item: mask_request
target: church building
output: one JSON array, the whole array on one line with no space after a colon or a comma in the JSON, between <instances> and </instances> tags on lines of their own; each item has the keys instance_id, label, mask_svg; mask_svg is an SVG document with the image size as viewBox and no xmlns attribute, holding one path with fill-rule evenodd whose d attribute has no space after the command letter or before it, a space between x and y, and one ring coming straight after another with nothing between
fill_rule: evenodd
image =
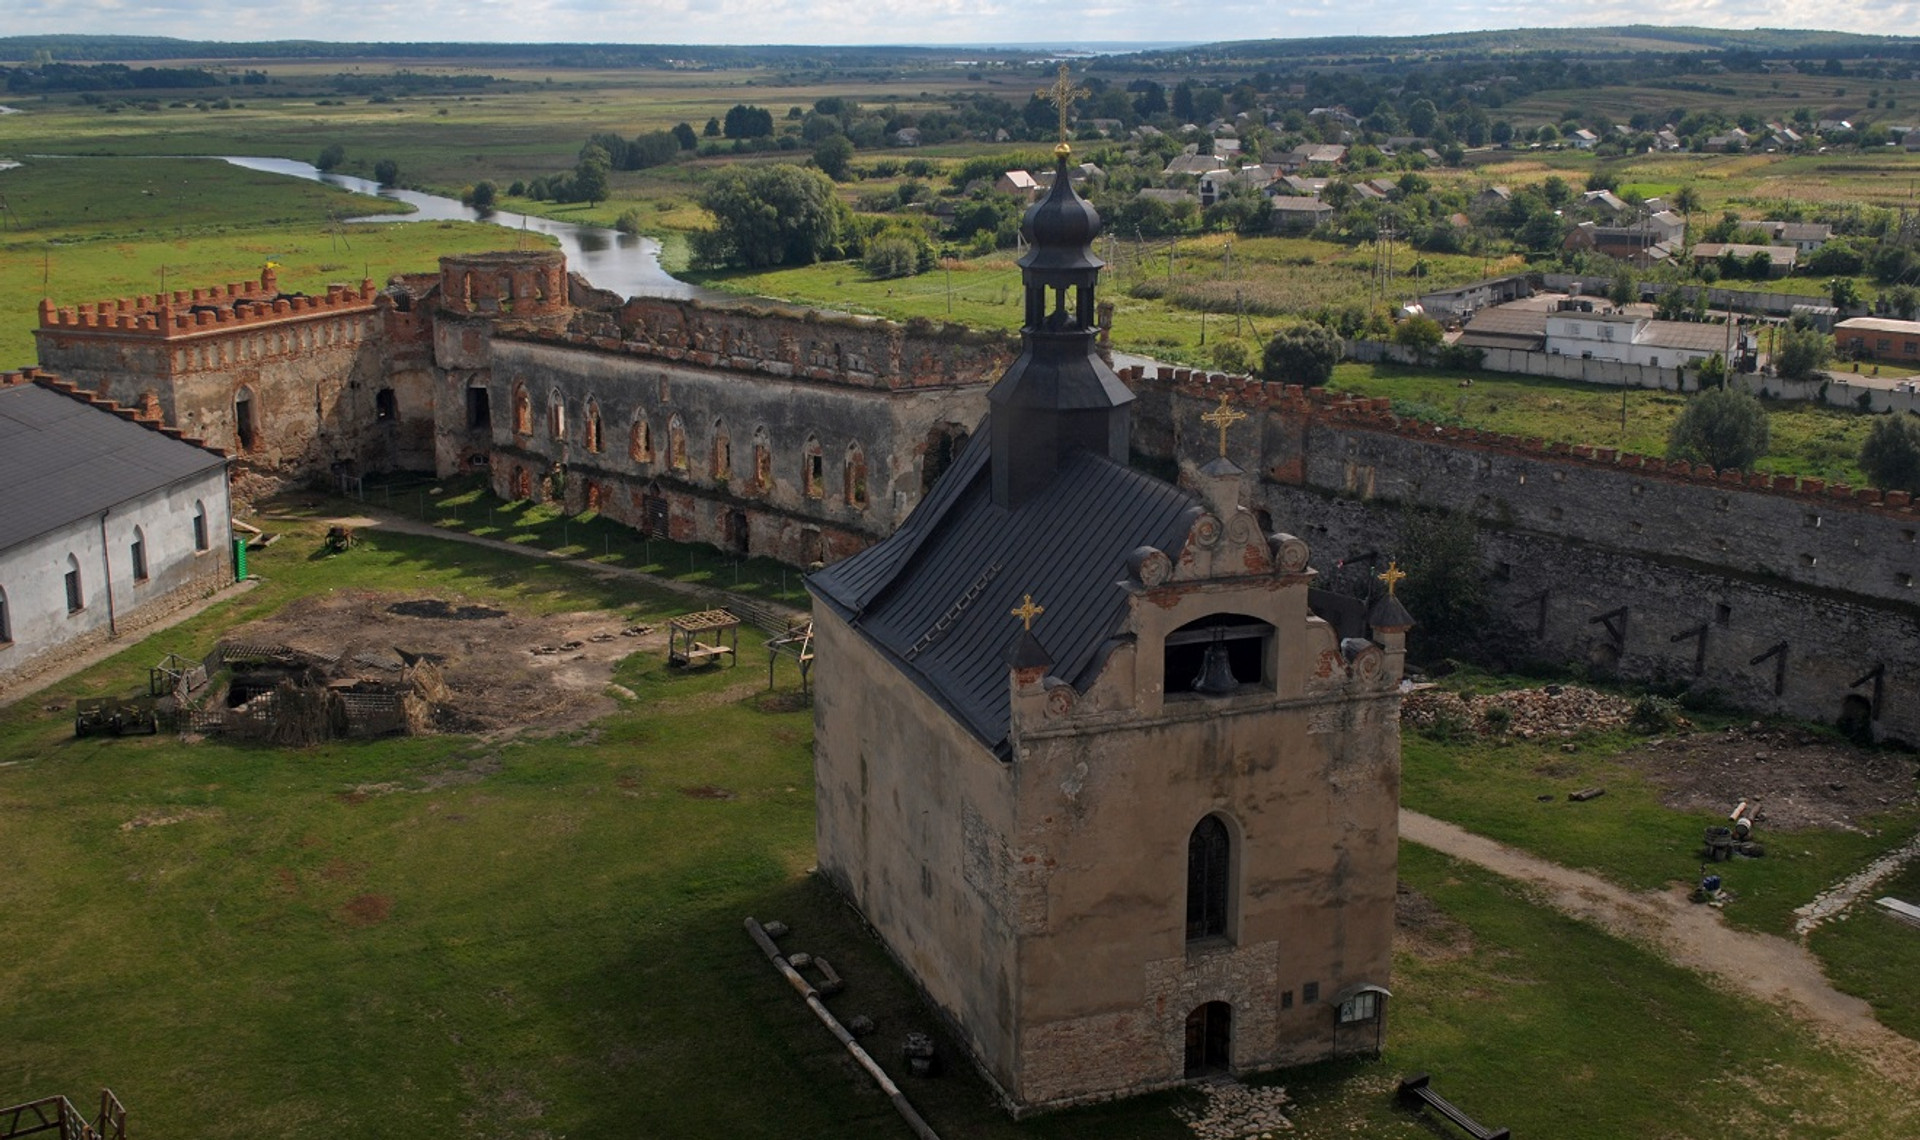
<instances>
[{"instance_id":1,"label":"church building","mask_svg":"<svg viewBox=\"0 0 1920 1140\"><path fill-rule=\"evenodd\" d=\"M876 929L1016 1113L1160 1089L1216 1072L1247 1072L1378 1049L1384 1033L1396 880L1400 686L1408 615L1388 590L1369 612L1315 612L1307 544L1286 533L1266 533L1246 505L1252 480L1226 458L1228 434L1244 415L1223 402L1206 420L1219 435L1221 457L1183 470L1179 487L1129 466L1129 390L1097 351L1095 320L1097 212L1073 190L1063 143L1051 191L1025 215L1023 350L988 394L988 415L954 463L892 536L811 576L817 652L816 761L819 866Z\"/></svg>"}]
</instances>

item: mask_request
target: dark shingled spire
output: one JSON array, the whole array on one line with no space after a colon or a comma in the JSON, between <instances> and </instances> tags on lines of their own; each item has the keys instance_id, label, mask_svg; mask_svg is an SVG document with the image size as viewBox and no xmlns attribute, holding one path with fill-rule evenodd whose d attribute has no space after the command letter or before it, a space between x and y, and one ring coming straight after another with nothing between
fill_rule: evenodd
<instances>
[{"instance_id":1,"label":"dark shingled spire","mask_svg":"<svg viewBox=\"0 0 1920 1140\"><path fill-rule=\"evenodd\" d=\"M1025 296L1023 351L989 393L994 503L1015 510L1048 484L1072 451L1084 448L1123 464L1128 460L1128 405L1134 397L1095 350L1095 283L1103 263L1089 247L1102 228L1097 211L1074 191L1069 177L1066 148L1061 147L1050 193L1026 212L1021 229L1031 246L1020 259Z\"/></svg>"}]
</instances>

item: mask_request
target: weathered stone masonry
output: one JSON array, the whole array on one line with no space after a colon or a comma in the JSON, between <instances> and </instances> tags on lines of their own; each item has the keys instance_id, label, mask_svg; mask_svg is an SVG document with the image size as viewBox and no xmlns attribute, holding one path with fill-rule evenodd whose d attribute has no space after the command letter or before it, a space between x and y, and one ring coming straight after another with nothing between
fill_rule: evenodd
<instances>
[{"instance_id":1,"label":"weathered stone masonry","mask_svg":"<svg viewBox=\"0 0 1920 1140\"><path fill-rule=\"evenodd\" d=\"M1230 456L1264 475L1255 506L1301 530L1327 564L1368 551L1391 552L1397 540L1400 503L1464 511L1479 521L1495 608L1536 658L1717 689L1747 706L1830 722L1850 708L1868 714L1878 736L1920 741L1920 599L1913 582L1920 569L1920 516L1907 494L1828 485L1819 480L1727 472L1585 446L1550 443L1424 423L1392 415L1385 400L1358 400L1248 380L1171 371L1132 379L1143 397L1165 401L1164 429L1135 443L1151 454L1208 457L1218 442L1196 419L1222 395L1261 415L1262 429L1231 442Z\"/></svg>"}]
</instances>

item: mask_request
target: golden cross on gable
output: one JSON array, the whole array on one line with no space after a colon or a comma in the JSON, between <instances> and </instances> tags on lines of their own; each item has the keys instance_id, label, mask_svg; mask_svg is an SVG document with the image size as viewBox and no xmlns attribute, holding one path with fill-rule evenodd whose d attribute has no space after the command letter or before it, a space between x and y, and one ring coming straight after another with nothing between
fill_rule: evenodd
<instances>
[{"instance_id":1,"label":"golden cross on gable","mask_svg":"<svg viewBox=\"0 0 1920 1140\"><path fill-rule=\"evenodd\" d=\"M1219 452L1221 457L1225 458L1227 450L1226 433L1231 426L1249 417L1247 413L1229 407L1228 397L1224 392L1220 398L1220 406L1201 416L1202 421L1217 427L1219 434Z\"/></svg>"},{"instance_id":2,"label":"golden cross on gable","mask_svg":"<svg viewBox=\"0 0 1920 1140\"><path fill-rule=\"evenodd\" d=\"M1057 80L1049 87L1036 90L1036 96L1053 104L1058 112L1058 127L1061 146L1065 146L1068 136L1068 119L1069 109L1075 100L1089 97L1091 92L1083 86L1075 86L1071 81L1068 65L1064 62L1059 65Z\"/></svg>"},{"instance_id":3,"label":"golden cross on gable","mask_svg":"<svg viewBox=\"0 0 1920 1140\"><path fill-rule=\"evenodd\" d=\"M1390 560L1388 570L1376 576L1380 580L1386 584L1388 596L1393 596L1398 582L1408 577L1407 573L1398 569L1396 560Z\"/></svg>"},{"instance_id":4,"label":"golden cross on gable","mask_svg":"<svg viewBox=\"0 0 1920 1140\"><path fill-rule=\"evenodd\" d=\"M1045 612L1044 607L1034 603L1031 593L1024 595L1022 604L1011 611L1011 615L1022 619L1025 630L1031 631L1032 620L1037 616Z\"/></svg>"}]
</instances>

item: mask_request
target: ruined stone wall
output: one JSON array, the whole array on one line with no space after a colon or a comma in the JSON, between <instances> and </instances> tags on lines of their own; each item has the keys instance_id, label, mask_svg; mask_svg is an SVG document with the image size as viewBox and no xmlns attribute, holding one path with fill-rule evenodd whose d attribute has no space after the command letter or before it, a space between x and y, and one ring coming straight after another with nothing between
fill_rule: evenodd
<instances>
[{"instance_id":1,"label":"ruined stone wall","mask_svg":"<svg viewBox=\"0 0 1920 1140\"><path fill-rule=\"evenodd\" d=\"M843 557L892 532L925 492L927 449L953 451L985 413L985 378L966 385L899 390L855 386L763 372L742 375L735 368L551 340L492 338L485 373L492 418L492 479L497 492L514 499L522 488L650 530L646 498L667 502L670 537L805 564ZM462 364L478 363L478 356L454 355ZM482 370L473 369L465 382L477 383Z\"/></svg>"},{"instance_id":2,"label":"ruined stone wall","mask_svg":"<svg viewBox=\"0 0 1920 1140\"><path fill-rule=\"evenodd\" d=\"M1464 512L1479 520L1497 612L1511 621L1528 654L1546 661L1589 663L1633 677L1670 679L1720 691L1753 707L1824 721L1832 721L1850 695L1872 701L1880 735L1920 741L1920 599L1913 578L1920 570L1920 515L1907 494L1828 485L1819 480L1725 472L1579 445L1552 444L1398 419L1379 401L1345 399L1254 382L1190 374L1134 378L1143 398L1167 400L1183 461L1211 458L1218 436L1197 418L1223 394L1258 418L1230 433L1229 456L1265 477L1256 503L1278 527L1308 536L1323 562L1395 547L1404 502Z\"/></svg>"}]
</instances>

